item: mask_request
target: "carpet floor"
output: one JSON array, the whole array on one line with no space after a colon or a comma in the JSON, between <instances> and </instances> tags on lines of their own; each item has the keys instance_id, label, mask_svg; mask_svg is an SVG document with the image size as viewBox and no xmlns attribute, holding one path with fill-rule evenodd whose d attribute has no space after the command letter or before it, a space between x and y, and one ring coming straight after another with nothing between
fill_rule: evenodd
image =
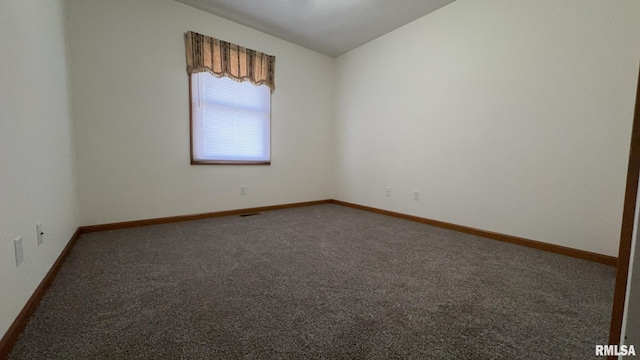
<instances>
[{"instance_id":1,"label":"carpet floor","mask_svg":"<svg viewBox=\"0 0 640 360\"><path fill-rule=\"evenodd\" d=\"M615 273L612 267L336 205L330 204L266 212L248 217L236 216L101 232L81 236L10 354L10 359L589 359L594 357L596 344L607 343Z\"/></svg>"}]
</instances>

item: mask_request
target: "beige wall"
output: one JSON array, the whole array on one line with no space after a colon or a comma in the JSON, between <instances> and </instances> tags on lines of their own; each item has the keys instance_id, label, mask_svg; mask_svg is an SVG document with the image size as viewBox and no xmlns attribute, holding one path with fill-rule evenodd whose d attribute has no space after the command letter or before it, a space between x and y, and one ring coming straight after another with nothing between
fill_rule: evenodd
<instances>
[{"instance_id":1,"label":"beige wall","mask_svg":"<svg viewBox=\"0 0 640 360\"><path fill-rule=\"evenodd\" d=\"M635 0L607 1L560 1L460 0L338 58L336 101L336 195L337 199L613 256L617 255L640 47L640 2ZM412 200L415 188L421 191L419 203ZM385 186L392 186L392 197L385 197Z\"/></svg>"},{"instance_id":2,"label":"beige wall","mask_svg":"<svg viewBox=\"0 0 640 360\"><path fill-rule=\"evenodd\" d=\"M81 222L85 225L325 199L331 197L331 167L330 144L333 133L333 113L334 63L333 59L170 0L70 0L69 5L69 34L73 107L78 159L78 176ZM276 90L272 98L272 166L191 166L189 162L189 116L188 83L185 67L183 34L190 30L229 41L276 56ZM246 185L246 196L240 196L240 185Z\"/></svg>"},{"instance_id":3,"label":"beige wall","mask_svg":"<svg viewBox=\"0 0 640 360\"><path fill-rule=\"evenodd\" d=\"M70 123L62 1L22 0L18 1L0 1L0 337L4 334L70 239L78 225L72 140ZM23 237L24 261L18 268L15 264L13 239ZM45 235L44 244L37 246L35 225L41 221Z\"/></svg>"}]
</instances>

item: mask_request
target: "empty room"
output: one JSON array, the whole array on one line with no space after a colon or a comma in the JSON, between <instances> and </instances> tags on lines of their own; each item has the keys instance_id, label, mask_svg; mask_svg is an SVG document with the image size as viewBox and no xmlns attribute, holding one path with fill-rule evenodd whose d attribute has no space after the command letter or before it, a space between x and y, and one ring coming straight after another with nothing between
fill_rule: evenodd
<instances>
[{"instance_id":1,"label":"empty room","mask_svg":"<svg viewBox=\"0 0 640 360\"><path fill-rule=\"evenodd\" d=\"M640 148L637 89L640 59L640 0L398 0L0 0L0 359L580 359L634 356L640 343L640 274L635 235Z\"/></svg>"}]
</instances>

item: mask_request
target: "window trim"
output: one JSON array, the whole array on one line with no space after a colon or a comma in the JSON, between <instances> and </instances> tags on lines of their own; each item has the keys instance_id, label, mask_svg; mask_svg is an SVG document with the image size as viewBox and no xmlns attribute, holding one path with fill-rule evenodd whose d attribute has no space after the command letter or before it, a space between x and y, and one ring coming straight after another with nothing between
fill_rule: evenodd
<instances>
[{"instance_id":1,"label":"window trim","mask_svg":"<svg viewBox=\"0 0 640 360\"><path fill-rule=\"evenodd\" d=\"M271 112L270 110L268 124L269 128L269 156L270 160L266 161L249 161L227 160L197 160L194 158L193 129L193 124L192 83L192 74L188 74L188 84L189 90L188 94L189 116L190 140L190 164L193 165L267 165L267 166L271 165L272 149L272 125ZM272 93L270 93L270 109L272 108Z\"/></svg>"}]
</instances>

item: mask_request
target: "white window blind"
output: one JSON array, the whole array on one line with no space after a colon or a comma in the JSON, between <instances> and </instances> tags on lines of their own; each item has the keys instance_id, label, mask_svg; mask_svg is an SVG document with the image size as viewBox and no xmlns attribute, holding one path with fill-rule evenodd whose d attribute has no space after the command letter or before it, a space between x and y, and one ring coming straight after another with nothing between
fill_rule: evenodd
<instances>
[{"instance_id":1,"label":"white window blind","mask_svg":"<svg viewBox=\"0 0 640 360\"><path fill-rule=\"evenodd\" d=\"M265 86L256 86L249 82L237 82L226 77L216 78L207 72L191 74L192 138L192 162L226 163L270 163L270 117L271 95L269 87Z\"/></svg>"}]
</instances>

